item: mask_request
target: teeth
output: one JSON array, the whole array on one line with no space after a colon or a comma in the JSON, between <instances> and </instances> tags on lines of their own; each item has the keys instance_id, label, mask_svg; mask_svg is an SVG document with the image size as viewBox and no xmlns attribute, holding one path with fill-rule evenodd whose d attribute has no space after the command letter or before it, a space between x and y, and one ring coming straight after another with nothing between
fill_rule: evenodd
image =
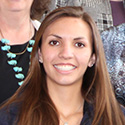
<instances>
[{"instance_id":1,"label":"teeth","mask_svg":"<svg viewBox=\"0 0 125 125\"><path fill-rule=\"evenodd\" d=\"M58 69L63 71L67 71L71 70L75 68L75 66L67 65L54 65L54 67Z\"/></svg>"}]
</instances>

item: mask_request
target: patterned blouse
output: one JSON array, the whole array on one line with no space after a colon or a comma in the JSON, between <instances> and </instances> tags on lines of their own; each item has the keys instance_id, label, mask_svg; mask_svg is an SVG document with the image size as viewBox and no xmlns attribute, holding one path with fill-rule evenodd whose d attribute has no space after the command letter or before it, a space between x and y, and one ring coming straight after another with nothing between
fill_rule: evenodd
<instances>
[{"instance_id":1,"label":"patterned blouse","mask_svg":"<svg viewBox=\"0 0 125 125\"><path fill-rule=\"evenodd\" d=\"M114 27L113 27L109 29L102 32L101 35L104 47L107 63L108 69L111 79L111 81L114 87L115 91L116 97L120 103L124 105L125 107L125 23L122 24L118 26Z\"/></svg>"}]
</instances>

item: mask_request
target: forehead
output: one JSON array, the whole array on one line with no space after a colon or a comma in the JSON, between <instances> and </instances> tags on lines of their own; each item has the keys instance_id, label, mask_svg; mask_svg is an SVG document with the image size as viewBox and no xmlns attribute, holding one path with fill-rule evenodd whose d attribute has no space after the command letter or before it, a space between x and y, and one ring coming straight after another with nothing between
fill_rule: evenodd
<instances>
[{"instance_id":1,"label":"forehead","mask_svg":"<svg viewBox=\"0 0 125 125\"><path fill-rule=\"evenodd\" d=\"M43 36L44 35L47 33L48 34L49 32L49 34L53 33L61 35L62 34L71 34L75 36L80 35L84 35L85 37L85 35L89 37L91 36L91 29L87 22L86 22L80 18L70 17L62 17L56 20L48 26L44 32Z\"/></svg>"}]
</instances>

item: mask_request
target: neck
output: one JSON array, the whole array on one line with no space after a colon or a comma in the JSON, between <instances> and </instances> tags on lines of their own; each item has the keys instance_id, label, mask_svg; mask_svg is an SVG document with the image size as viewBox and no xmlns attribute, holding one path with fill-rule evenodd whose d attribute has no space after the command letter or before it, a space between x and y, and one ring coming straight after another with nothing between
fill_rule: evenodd
<instances>
[{"instance_id":1,"label":"neck","mask_svg":"<svg viewBox=\"0 0 125 125\"><path fill-rule=\"evenodd\" d=\"M10 27L14 28L15 26L15 28L20 25L21 25L26 22L27 22L28 19L28 22L30 18L30 14L29 13L31 12L21 11L11 11L3 10L5 11L0 11L0 17L1 15L0 22L1 23L3 23L9 26Z\"/></svg>"},{"instance_id":2,"label":"neck","mask_svg":"<svg viewBox=\"0 0 125 125\"><path fill-rule=\"evenodd\" d=\"M9 40L10 40L10 44L21 43L27 42L28 39L29 41L29 33L30 31L28 30L33 30L33 25L30 29L31 23L30 25L31 21L30 23L30 17L29 13L19 12L0 12L0 17L1 15L0 22L0 29L4 35L5 38Z\"/></svg>"},{"instance_id":3,"label":"neck","mask_svg":"<svg viewBox=\"0 0 125 125\"><path fill-rule=\"evenodd\" d=\"M84 100L81 93L81 85L62 86L58 85L54 85L54 86L50 84L49 84L48 88L49 94L55 105L58 111L59 115L59 121L60 121L59 125L76 125L80 124L81 120L83 116L83 106Z\"/></svg>"},{"instance_id":4,"label":"neck","mask_svg":"<svg viewBox=\"0 0 125 125\"><path fill-rule=\"evenodd\" d=\"M51 97L51 98L56 106L58 111L59 111L59 113L66 117L67 117L76 112L78 111L76 111L81 105L81 110L83 106L83 101L84 103L83 98L81 92L81 85L77 85L65 86L53 86L49 84L48 91L49 89L49 93Z\"/></svg>"}]
</instances>

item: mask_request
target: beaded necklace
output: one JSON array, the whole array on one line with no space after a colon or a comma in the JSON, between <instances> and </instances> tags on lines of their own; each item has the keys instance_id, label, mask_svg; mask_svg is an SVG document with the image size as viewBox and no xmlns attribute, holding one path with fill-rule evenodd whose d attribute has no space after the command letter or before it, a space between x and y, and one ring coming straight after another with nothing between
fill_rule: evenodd
<instances>
[{"instance_id":1,"label":"beaded necklace","mask_svg":"<svg viewBox=\"0 0 125 125\"><path fill-rule=\"evenodd\" d=\"M11 42L9 40L5 39L0 29L1 36L3 37L1 40L1 42L4 44L1 46L1 50L6 51L7 51L7 58L8 56L7 64L11 66L13 66L13 68L12 68L15 73L15 78L19 80L18 84L20 87L23 83L25 77L23 73L23 68L19 66L18 67L18 62L15 58L18 56L19 56L23 54L27 51L27 52L31 53L31 52L33 48L33 46L35 42L35 40L29 40L29 41L26 47L22 52L16 53L10 51L11 47L9 44ZM30 62L29 63L30 65Z\"/></svg>"},{"instance_id":2,"label":"beaded necklace","mask_svg":"<svg viewBox=\"0 0 125 125\"><path fill-rule=\"evenodd\" d=\"M5 39L1 39L1 42L5 45L1 46L1 48L3 51L7 51L7 55L8 59L7 64L11 65L12 67L13 65L13 70L15 73L15 78L19 79L18 86L19 84L19 86L23 84L23 81L25 77L23 73L21 72L23 72L23 68L19 66L18 65L18 61L15 59L17 55L18 56L24 54L26 51L31 52L34 44L35 42L35 40L29 40L29 42L26 47L24 51L20 53L14 53L10 52L11 47L9 44L8 46L9 40Z\"/></svg>"}]
</instances>

